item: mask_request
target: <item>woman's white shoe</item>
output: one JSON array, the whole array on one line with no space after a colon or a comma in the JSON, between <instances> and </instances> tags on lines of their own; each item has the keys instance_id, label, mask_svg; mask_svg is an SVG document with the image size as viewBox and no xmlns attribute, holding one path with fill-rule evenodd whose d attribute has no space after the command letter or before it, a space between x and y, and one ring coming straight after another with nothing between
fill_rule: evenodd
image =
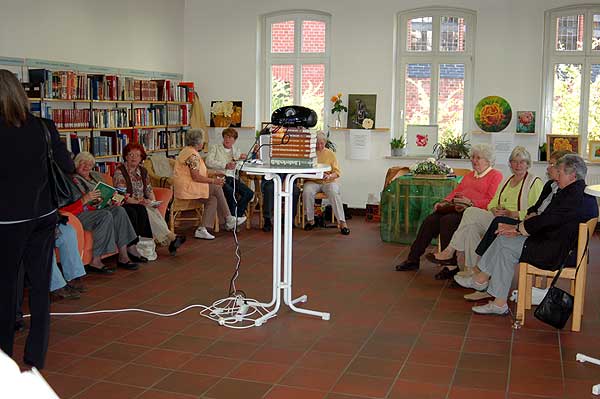
<instances>
[{"instance_id":1,"label":"woman's white shoe","mask_svg":"<svg viewBox=\"0 0 600 399\"><path fill-rule=\"evenodd\" d=\"M237 217L237 218L233 216L229 216L228 218L227 216L225 227L227 231L233 230L233 228L238 226L242 224L247 220L246 216Z\"/></svg>"},{"instance_id":2,"label":"woman's white shoe","mask_svg":"<svg viewBox=\"0 0 600 399\"><path fill-rule=\"evenodd\" d=\"M197 228L194 234L194 237L199 239L212 240L216 237L214 236L207 231L205 227L200 227L198 228Z\"/></svg>"}]
</instances>

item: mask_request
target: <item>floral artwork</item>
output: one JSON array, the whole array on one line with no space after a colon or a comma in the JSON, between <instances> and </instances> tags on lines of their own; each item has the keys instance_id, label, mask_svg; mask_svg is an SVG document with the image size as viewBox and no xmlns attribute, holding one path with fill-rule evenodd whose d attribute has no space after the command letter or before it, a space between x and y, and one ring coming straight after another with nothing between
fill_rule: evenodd
<instances>
[{"instance_id":1,"label":"floral artwork","mask_svg":"<svg viewBox=\"0 0 600 399\"><path fill-rule=\"evenodd\" d=\"M210 127L241 127L242 117L242 101L212 101L211 104Z\"/></svg>"},{"instance_id":2,"label":"floral artwork","mask_svg":"<svg viewBox=\"0 0 600 399\"><path fill-rule=\"evenodd\" d=\"M588 142L589 148L589 161L594 162L600 162L600 141L594 141L592 140Z\"/></svg>"},{"instance_id":3,"label":"floral artwork","mask_svg":"<svg viewBox=\"0 0 600 399\"><path fill-rule=\"evenodd\" d=\"M373 126L370 127L374 129L376 122L376 95L368 94L349 94L348 99L347 129L365 129L362 122L367 118L373 120Z\"/></svg>"},{"instance_id":4,"label":"floral artwork","mask_svg":"<svg viewBox=\"0 0 600 399\"><path fill-rule=\"evenodd\" d=\"M408 155L413 156L432 156L434 147L438 139L438 125L407 125L406 133L407 151Z\"/></svg>"},{"instance_id":5,"label":"floral artwork","mask_svg":"<svg viewBox=\"0 0 600 399\"><path fill-rule=\"evenodd\" d=\"M508 102L504 98L497 96L488 96L479 101L475 109L474 118L477 125L485 132L498 132L504 130L510 122L512 118L512 110Z\"/></svg>"},{"instance_id":6,"label":"floral artwork","mask_svg":"<svg viewBox=\"0 0 600 399\"><path fill-rule=\"evenodd\" d=\"M535 133L535 111L517 111L517 130L516 128L517 133Z\"/></svg>"},{"instance_id":7,"label":"floral artwork","mask_svg":"<svg viewBox=\"0 0 600 399\"><path fill-rule=\"evenodd\" d=\"M558 150L573 151L571 152L579 153L579 136L570 135L547 134L547 154L550 154L555 151Z\"/></svg>"}]
</instances>

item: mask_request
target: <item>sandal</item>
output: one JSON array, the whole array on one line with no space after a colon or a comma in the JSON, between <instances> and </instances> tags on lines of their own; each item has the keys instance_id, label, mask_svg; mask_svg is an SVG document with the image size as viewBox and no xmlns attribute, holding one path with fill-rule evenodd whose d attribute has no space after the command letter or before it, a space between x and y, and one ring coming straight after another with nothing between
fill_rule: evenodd
<instances>
[{"instance_id":1,"label":"sandal","mask_svg":"<svg viewBox=\"0 0 600 399\"><path fill-rule=\"evenodd\" d=\"M436 274L434 278L437 280L444 280L451 279L459 272L459 268L457 267L451 270L447 267L444 267L441 271Z\"/></svg>"}]
</instances>

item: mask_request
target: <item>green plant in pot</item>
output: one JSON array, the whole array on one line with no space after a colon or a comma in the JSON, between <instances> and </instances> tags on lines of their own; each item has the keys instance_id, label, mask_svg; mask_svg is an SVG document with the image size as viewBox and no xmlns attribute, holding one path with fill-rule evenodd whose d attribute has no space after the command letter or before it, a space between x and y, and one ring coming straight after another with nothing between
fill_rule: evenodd
<instances>
[{"instance_id":1,"label":"green plant in pot","mask_svg":"<svg viewBox=\"0 0 600 399\"><path fill-rule=\"evenodd\" d=\"M406 144L405 140L403 136L398 137L400 138L393 138L390 142L390 144L392 156L402 156L406 155Z\"/></svg>"},{"instance_id":2,"label":"green plant in pot","mask_svg":"<svg viewBox=\"0 0 600 399\"><path fill-rule=\"evenodd\" d=\"M539 145L539 161L546 161L547 159L547 143L543 143L540 147Z\"/></svg>"},{"instance_id":3,"label":"green plant in pot","mask_svg":"<svg viewBox=\"0 0 600 399\"><path fill-rule=\"evenodd\" d=\"M470 154L470 150L471 146L466 134L466 133L461 136L450 133L445 135L443 139L438 143L435 144L433 148L433 152L438 159L443 158L452 158L457 159L464 158L468 158Z\"/></svg>"}]
</instances>

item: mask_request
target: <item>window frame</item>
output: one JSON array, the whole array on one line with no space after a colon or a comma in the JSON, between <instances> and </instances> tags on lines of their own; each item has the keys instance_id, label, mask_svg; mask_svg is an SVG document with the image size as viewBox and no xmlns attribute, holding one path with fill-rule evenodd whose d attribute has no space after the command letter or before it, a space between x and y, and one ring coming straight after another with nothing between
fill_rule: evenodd
<instances>
[{"instance_id":1,"label":"window frame","mask_svg":"<svg viewBox=\"0 0 600 399\"><path fill-rule=\"evenodd\" d=\"M411 64L419 63L424 64L431 64L430 106L429 119L430 124L438 124L439 74L441 64L464 64L464 91L462 129L464 135L469 129L470 120L469 116L472 112L472 93L474 70L474 57L476 22L476 12L472 10L452 7L425 7L405 11L398 13L397 18L395 56L394 55L395 71L394 82L397 82L395 89L395 108L392 114L392 125L401 137L405 135L405 128L406 105L405 92L406 88L405 79L406 68ZM465 44L463 52L440 51L441 33L441 18L445 17L459 17L465 19ZM432 16L432 51L412 51L407 49L408 37L408 21L414 18ZM437 137L442 137L440 132ZM395 136L392 131L391 136Z\"/></svg>"},{"instance_id":2,"label":"window frame","mask_svg":"<svg viewBox=\"0 0 600 399\"><path fill-rule=\"evenodd\" d=\"M268 14L263 17L263 36L262 40L263 48L262 54L263 60L262 83L259 78L260 92L263 100L259 102L262 106L262 110L257 114L261 116L261 121L270 121L271 111L271 66L276 65L294 65L294 83L293 104L301 104L302 94L302 65L319 64L324 64L324 76L323 91L324 95L323 126L328 126L330 107L328 99L330 70L331 36L331 15L323 12L307 10L296 10L279 12ZM321 21L325 23L325 53L302 53L302 22L307 20L312 21ZM271 53L271 24L283 22L294 20L294 53Z\"/></svg>"},{"instance_id":3,"label":"window frame","mask_svg":"<svg viewBox=\"0 0 600 399\"><path fill-rule=\"evenodd\" d=\"M542 122L541 133L538 137L540 145L546 142L546 134L557 133L552 131L552 115L554 88L554 67L558 64L582 64L578 136L580 141L580 154L587 154L588 132L591 68L593 64L600 64L600 50L592 51L593 15L600 15L600 6L586 5L578 5L552 9L545 12L543 84ZM584 28L583 33L584 41L582 51L562 51L556 50L556 37L557 31L556 18L574 15L584 15Z\"/></svg>"}]
</instances>

